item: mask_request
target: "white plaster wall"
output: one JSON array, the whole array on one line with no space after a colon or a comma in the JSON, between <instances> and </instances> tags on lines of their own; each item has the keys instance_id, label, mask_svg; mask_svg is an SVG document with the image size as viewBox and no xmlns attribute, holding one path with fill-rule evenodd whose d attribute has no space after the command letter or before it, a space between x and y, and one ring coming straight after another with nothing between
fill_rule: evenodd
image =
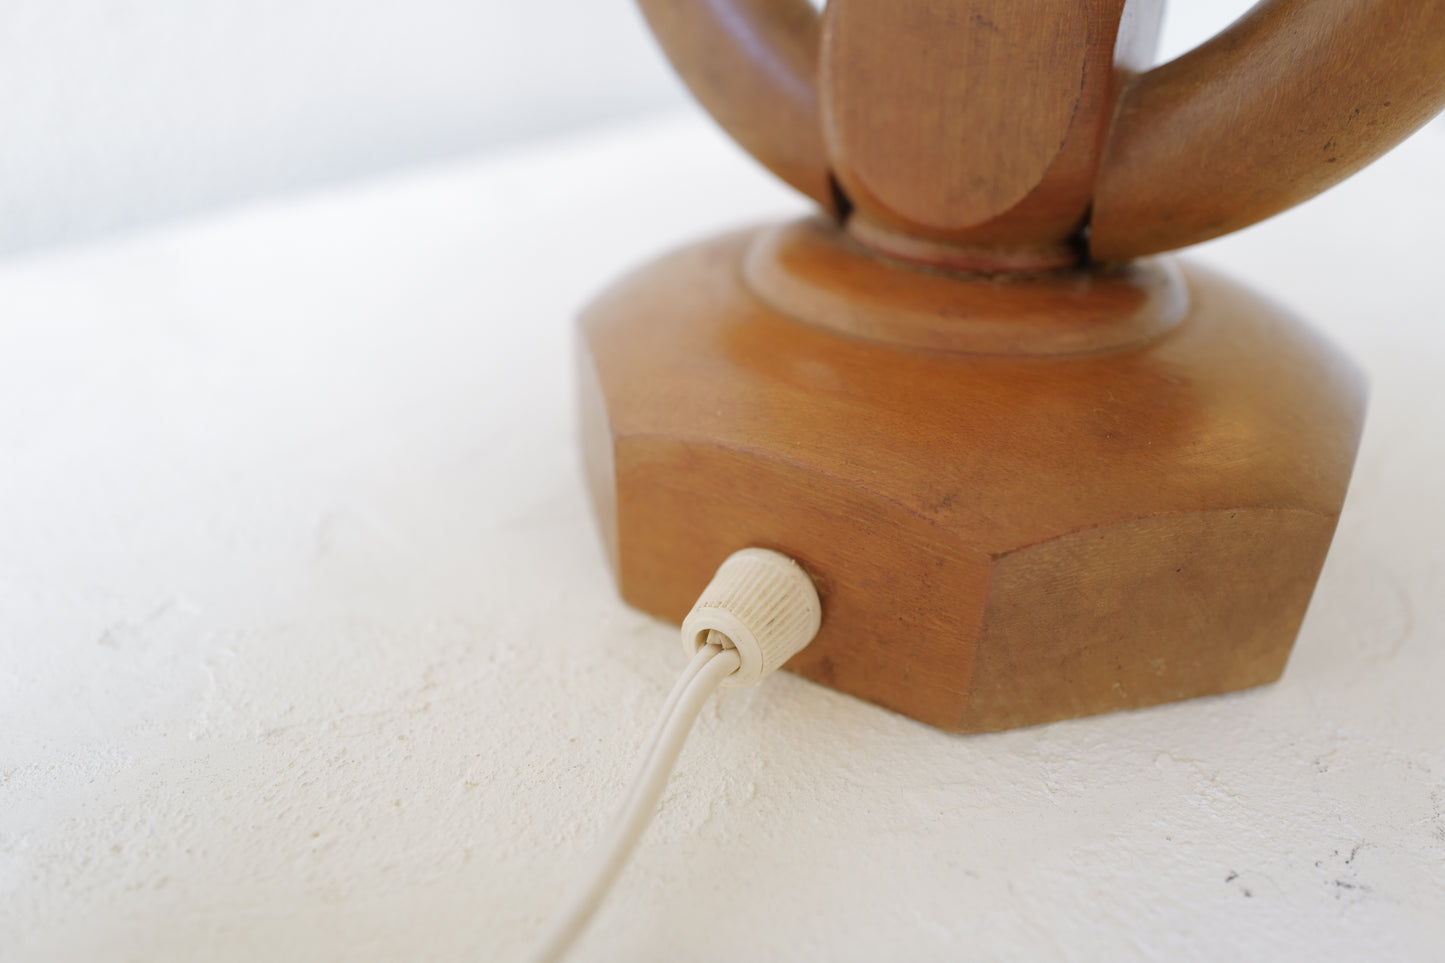
<instances>
[{"instance_id":1,"label":"white plaster wall","mask_svg":"<svg viewBox=\"0 0 1445 963\"><path fill-rule=\"evenodd\" d=\"M107 232L278 192L291 191L558 131L630 113L680 105L685 102L631 3L620 0L245 0L9 0L0 6L0 254Z\"/></svg>"}]
</instances>

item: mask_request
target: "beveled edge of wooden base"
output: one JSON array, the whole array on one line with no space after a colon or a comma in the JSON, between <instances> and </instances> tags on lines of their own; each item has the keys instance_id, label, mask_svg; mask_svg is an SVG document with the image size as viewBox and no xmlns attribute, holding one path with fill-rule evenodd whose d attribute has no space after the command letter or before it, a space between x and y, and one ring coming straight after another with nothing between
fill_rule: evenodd
<instances>
[{"instance_id":1,"label":"beveled edge of wooden base","mask_svg":"<svg viewBox=\"0 0 1445 963\"><path fill-rule=\"evenodd\" d=\"M1363 423L1364 392L1358 371L1335 347L1269 302L1206 270L1184 272L1193 291L1190 319L1140 349L1048 361L886 348L794 322L759 302L740 277L742 261L757 231L697 243L642 269L595 301L583 316L584 422L594 498L624 597L647 612L676 621L729 551L756 544L794 556L814 575L824 599L824 630L790 670L950 732L993 731L1243 689L1272 682L1284 667L1333 534ZM1037 511L1069 477L1088 484L1093 515L1049 516L1049 528L1026 537L1006 513ZM993 461L1019 449L1020 432L1044 432L1063 451L1015 493L1016 471ZM798 447L802 439L845 438L856 429L882 439L929 437L941 458L850 444ZM882 568L858 566L860 537L905 554ZM958 482L990 498L981 512L953 498ZM1094 475L1107 455L1139 463L1139 471ZM1021 395L1002 409L978 393L983 383ZM1075 399L1067 410L1031 404L1040 394ZM977 487L1000 469L1003 486L990 493ZM1136 606L1133 592L1157 585L1147 606ZM1141 549L1094 550L1096 538ZM880 582L886 572L908 572L897 585Z\"/></svg>"}]
</instances>

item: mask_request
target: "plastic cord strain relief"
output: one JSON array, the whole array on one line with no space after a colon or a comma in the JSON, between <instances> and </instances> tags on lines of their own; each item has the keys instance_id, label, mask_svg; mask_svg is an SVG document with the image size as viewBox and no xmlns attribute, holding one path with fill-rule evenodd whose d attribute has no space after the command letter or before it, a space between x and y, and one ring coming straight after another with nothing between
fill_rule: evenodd
<instances>
[{"instance_id":1,"label":"plastic cord strain relief","mask_svg":"<svg viewBox=\"0 0 1445 963\"><path fill-rule=\"evenodd\" d=\"M721 683L725 686L744 686L753 684L780 667L814 638L821 624L821 603L811 578L795 561L775 551L748 547L726 558L683 622L681 633L683 647L690 657L707 643L709 632L716 631L737 649L741 665Z\"/></svg>"}]
</instances>

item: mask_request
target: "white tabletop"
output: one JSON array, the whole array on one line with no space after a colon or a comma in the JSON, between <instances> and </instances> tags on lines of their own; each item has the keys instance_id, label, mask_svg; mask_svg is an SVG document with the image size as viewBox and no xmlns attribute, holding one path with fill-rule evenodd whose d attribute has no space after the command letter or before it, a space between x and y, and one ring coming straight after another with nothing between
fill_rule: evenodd
<instances>
[{"instance_id":1,"label":"white tabletop","mask_svg":"<svg viewBox=\"0 0 1445 963\"><path fill-rule=\"evenodd\" d=\"M141 235L0 264L0 960L507 960L525 950L605 823L646 730L682 660L673 631L617 600L584 497L574 440L571 322L578 305L621 270L685 238L806 208L691 115L269 204ZM1353 352L1373 375L1372 412L1344 519L1289 667L1278 685L1222 697L987 736L953 737L791 676L720 695L704 715L639 853L575 953L575 960L1344 959L1439 959L1445 945L1445 322L1440 305L1445 129L1434 126L1348 185L1278 220L1194 252L1290 303Z\"/></svg>"}]
</instances>

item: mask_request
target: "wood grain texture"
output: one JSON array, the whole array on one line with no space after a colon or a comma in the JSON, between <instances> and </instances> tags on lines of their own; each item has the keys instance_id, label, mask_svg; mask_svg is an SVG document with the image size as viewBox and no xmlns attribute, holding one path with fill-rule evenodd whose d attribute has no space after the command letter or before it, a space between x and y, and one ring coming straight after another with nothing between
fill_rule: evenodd
<instances>
[{"instance_id":1,"label":"wood grain texture","mask_svg":"<svg viewBox=\"0 0 1445 963\"><path fill-rule=\"evenodd\" d=\"M1176 248L1234 231L1285 210L1330 187L1374 160L1445 107L1445 3L1413 0L1266 0L1221 35L1182 57L1139 76L1124 92L1099 173L1089 234L1092 257L1108 262Z\"/></svg>"},{"instance_id":2,"label":"wood grain texture","mask_svg":"<svg viewBox=\"0 0 1445 963\"><path fill-rule=\"evenodd\" d=\"M1335 350L1293 319L1223 279L1186 266L1189 311L1176 327L1135 348L1063 358L993 357L885 346L786 318L755 297L740 280L742 260L758 235L749 231L685 249L623 280L584 313L582 350L597 378L583 395L586 430L608 432L585 447L608 456L588 473L612 482L595 490L625 599L645 610L678 621L726 554L752 544L797 557L820 583L825 619L819 638L788 666L803 675L948 730L981 731L1144 705L1269 682L1282 669L1327 549L1350 473L1363 415L1359 375Z\"/></svg>"},{"instance_id":3,"label":"wood grain texture","mask_svg":"<svg viewBox=\"0 0 1445 963\"><path fill-rule=\"evenodd\" d=\"M822 143L817 91L820 17L807 0L639 0L639 5L657 39L682 79L715 120L745 149L772 172L831 212L835 205Z\"/></svg>"},{"instance_id":4,"label":"wood grain texture","mask_svg":"<svg viewBox=\"0 0 1445 963\"><path fill-rule=\"evenodd\" d=\"M958 269L1037 270L1077 262L1080 254L1069 243L1085 221L1120 70L1135 67L1143 51L1152 49L1158 3L1135 3L1122 39L1123 0L1041 0L1025 4L1007 0L834 0L825 13L820 87L824 134L830 167L855 209L849 227L860 241L896 257Z\"/></svg>"}]
</instances>

